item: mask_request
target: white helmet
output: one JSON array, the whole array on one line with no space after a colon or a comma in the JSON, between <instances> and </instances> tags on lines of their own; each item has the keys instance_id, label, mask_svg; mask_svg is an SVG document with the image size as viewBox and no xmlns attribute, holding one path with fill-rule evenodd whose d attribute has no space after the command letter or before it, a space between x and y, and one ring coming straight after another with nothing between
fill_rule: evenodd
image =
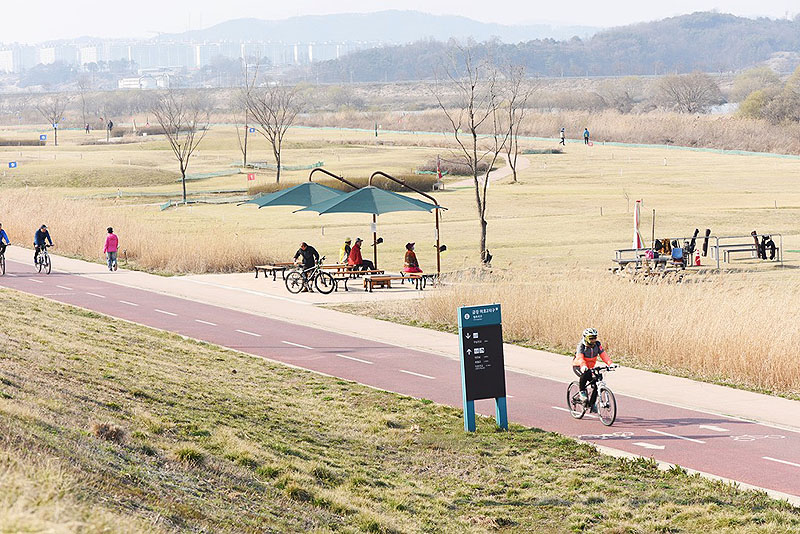
<instances>
[{"instance_id":1,"label":"white helmet","mask_svg":"<svg viewBox=\"0 0 800 534\"><path fill-rule=\"evenodd\" d=\"M598 333L597 329L593 328L589 327L591 328L586 328L583 332L583 337L586 338L592 336L597 337Z\"/></svg>"}]
</instances>

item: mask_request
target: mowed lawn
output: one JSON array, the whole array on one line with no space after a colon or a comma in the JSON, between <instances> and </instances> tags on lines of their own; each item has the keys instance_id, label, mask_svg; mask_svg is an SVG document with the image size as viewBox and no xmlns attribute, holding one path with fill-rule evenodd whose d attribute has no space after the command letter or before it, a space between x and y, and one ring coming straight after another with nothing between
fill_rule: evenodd
<instances>
[{"instance_id":1,"label":"mowed lawn","mask_svg":"<svg viewBox=\"0 0 800 534\"><path fill-rule=\"evenodd\" d=\"M662 472L647 460L616 460L562 436L513 425L508 433L495 432L492 420L480 419L478 434L465 435L458 410L267 362L263 360L8 290L2 290L0 359L0 532L574 532L653 533L660 532L787 533L800 531L800 510L762 495L675 471Z\"/></svg>"}]
</instances>

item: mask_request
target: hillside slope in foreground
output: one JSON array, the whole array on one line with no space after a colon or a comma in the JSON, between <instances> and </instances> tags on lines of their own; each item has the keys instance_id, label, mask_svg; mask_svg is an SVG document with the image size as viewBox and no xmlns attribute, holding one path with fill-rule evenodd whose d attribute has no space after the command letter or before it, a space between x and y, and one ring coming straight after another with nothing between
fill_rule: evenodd
<instances>
[{"instance_id":1,"label":"hillside slope in foreground","mask_svg":"<svg viewBox=\"0 0 800 534\"><path fill-rule=\"evenodd\" d=\"M800 510L761 494L687 475L681 470L659 471L651 461L615 459L598 454L593 448L552 433L514 426L509 433L494 432L493 421L480 420L478 434L464 435L460 411L268 362L260 359L12 291L0 289L0 488L0 532L581 532L686 532L787 533L800 531Z\"/></svg>"}]
</instances>

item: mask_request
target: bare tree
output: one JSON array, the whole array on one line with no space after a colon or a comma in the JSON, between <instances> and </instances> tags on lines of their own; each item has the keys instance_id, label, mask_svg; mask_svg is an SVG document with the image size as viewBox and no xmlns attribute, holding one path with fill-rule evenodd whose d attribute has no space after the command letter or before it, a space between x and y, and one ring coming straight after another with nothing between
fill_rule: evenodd
<instances>
[{"instance_id":1,"label":"bare tree","mask_svg":"<svg viewBox=\"0 0 800 534\"><path fill-rule=\"evenodd\" d=\"M500 92L497 69L487 60L478 60L473 57L473 48L455 45L448 56L449 63L445 68L447 80L443 82L450 84L455 95L452 101L445 102L443 83L438 80L434 90L434 95L440 108L446 117L458 146L456 157L470 169L473 179L477 214L480 225L480 255L482 263L488 263L490 259L486 245L488 224L486 218L488 184L490 172L509 138L509 130L503 126ZM481 163L486 164L484 172L478 171Z\"/></svg>"},{"instance_id":2,"label":"bare tree","mask_svg":"<svg viewBox=\"0 0 800 534\"><path fill-rule=\"evenodd\" d=\"M669 75L664 77L658 82L657 89L662 105L684 113L704 113L712 106L722 103L723 99L719 88L715 81L707 74L700 72L695 72L687 75Z\"/></svg>"},{"instance_id":3,"label":"bare tree","mask_svg":"<svg viewBox=\"0 0 800 534\"><path fill-rule=\"evenodd\" d=\"M247 94L247 108L257 131L270 143L276 163L276 183L280 182L282 160L281 155L282 144L287 131L294 122L301 107L300 91L298 86L285 86L275 83L270 83L265 87L254 87Z\"/></svg>"},{"instance_id":4,"label":"bare tree","mask_svg":"<svg viewBox=\"0 0 800 534\"><path fill-rule=\"evenodd\" d=\"M92 87L92 75L84 74L77 78L77 86L81 103L82 121L82 126L86 126L89 122L87 119L87 102L86 97L87 93Z\"/></svg>"},{"instance_id":5,"label":"bare tree","mask_svg":"<svg viewBox=\"0 0 800 534\"><path fill-rule=\"evenodd\" d=\"M517 183L517 166L519 151L519 134L527 109L527 102L536 89L536 85L529 82L526 78L525 68L521 66L512 66L508 71L505 95L506 99L504 108L506 125L508 129L508 137L504 147L509 166L512 171L513 182Z\"/></svg>"},{"instance_id":6,"label":"bare tree","mask_svg":"<svg viewBox=\"0 0 800 534\"><path fill-rule=\"evenodd\" d=\"M175 156L178 161L182 180L183 202L186 203L186 173L191 157L208 130L209 120L209 110L198 94L176 93L170 90L155 99L150 109L162 129Z\"/></svg>"},{"instance_id":7,"label":"bare tree","mask_svg":"<svg viewBox=\"0 0 800 534\"><path fill-rule=\"evenodd\" d=\"M63 118L65 110L71 99L69 96L61 93L55 93L46 97L40 101L35 106L37 110L42 116L52 127L54 131L54 145L58 147L58 125Z\"/></svg>"}]
</instances>

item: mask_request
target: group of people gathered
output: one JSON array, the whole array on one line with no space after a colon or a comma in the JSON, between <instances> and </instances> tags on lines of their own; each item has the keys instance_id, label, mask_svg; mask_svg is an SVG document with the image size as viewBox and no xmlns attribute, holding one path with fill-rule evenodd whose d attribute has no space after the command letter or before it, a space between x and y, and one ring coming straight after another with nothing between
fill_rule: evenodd
<instances>
[{"instance_id":1,"label":"group of people gathered","mask_svg":"<svg viewBox=\"0 0 800 534\"><path fill-rule=\"evenodd\" d=\"M109 271L117 271L118 237L114 232L112 227L108 227L103 252L106 258ZM40 252L44 250L48 246L52 247L54 244L47 226L43 224L35 231L33 244L34 246L34 253L33 260L35 266L38 260ZM4 254L7 246L11 244L7 234L0 223L0 255Z\"/></svg>"},{"instance_id":2,"label":"group of people gathered","mask_svg":"<svg viewBox=\"0 0 800 534\"><path fill-rule=\"evenodd\" d=\"M362 246L363 240L358 236L354 242L347 236L339 252L338 260L340 264L346 265L353 270L371 271L376 269L373 262L363 257L362 250ZM303 241L294 256L294 261L301 264L304 269L310 269L314 267L320 259L320 255L314 247ZM416 243L408 242L405 249L403 272L410 273L422 273L414 249Z\"/></svg>"}]
</instances>

